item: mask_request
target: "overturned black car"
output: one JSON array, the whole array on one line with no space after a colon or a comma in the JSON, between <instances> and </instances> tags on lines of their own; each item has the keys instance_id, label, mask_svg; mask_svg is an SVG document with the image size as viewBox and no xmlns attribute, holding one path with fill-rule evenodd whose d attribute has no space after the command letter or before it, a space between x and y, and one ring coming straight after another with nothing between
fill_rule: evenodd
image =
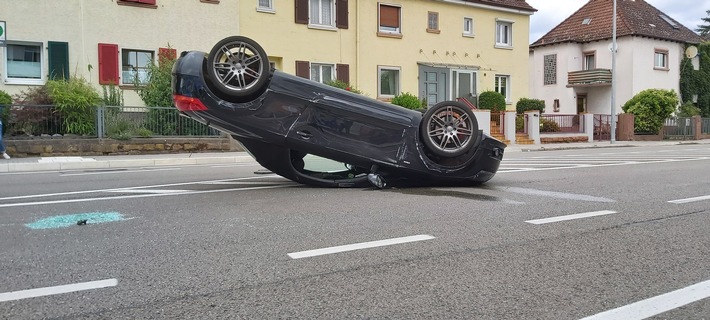
<instances>
[{"instance_id":1,"label":"overturned black car","mask_svg":"<svg viewBox=\"0 0 710 320\"><path fill-rule=\"evenodd\" d=\"M422 112L408 109L271 69L267 56L259 44L247 37L233 36L218 42L209 54L196 51L182 52L173 69L173 90L175 106L185 115L231 135L264 167L281 176L303 184L328 187L364 187L370 184L380 188L387 186L472 185L489 181L497 172L506 145L479 130L476 117L467 105L454 101L441 102ZM316 170L305 165L304 159L310 154L343 163L339 170Z\"/></svg>"}]
</instances>

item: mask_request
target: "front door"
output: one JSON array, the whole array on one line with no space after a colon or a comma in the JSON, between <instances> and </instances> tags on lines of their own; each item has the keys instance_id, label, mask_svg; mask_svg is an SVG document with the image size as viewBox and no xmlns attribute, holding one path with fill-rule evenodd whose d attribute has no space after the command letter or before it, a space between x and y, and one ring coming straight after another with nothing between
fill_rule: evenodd
<instances>
[{"instance_id":1,"label":"front door","mask_svg":"<svg viewBox=\"0 0 710 320\"><path fill-rule=\"evenodd\" d=\"M577 97L577 114L579 114L586 113L587 109L587 96L578 94Z\"/></svg>"},{"instance_id":2,"label":"front door","mask_svg":"<svg viewBox=\"0 0 710 320\"><path fill-rule=\"evenodd\" d=\"M425 97L428 106L432 106L440 102L447 100L447 88L448 69L420 65L419 70L419 79L420 97Z\"/></svg>"}]
</instances>

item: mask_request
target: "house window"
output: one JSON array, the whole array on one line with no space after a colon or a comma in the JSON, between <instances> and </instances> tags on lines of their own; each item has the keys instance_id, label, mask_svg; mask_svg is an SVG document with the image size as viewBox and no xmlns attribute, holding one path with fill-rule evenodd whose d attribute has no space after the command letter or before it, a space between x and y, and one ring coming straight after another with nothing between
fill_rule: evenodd
<instances>
[{"instance_id":1,"label":"house window","mask_svg":"<svg viewBox=\"0 0 710 320\"><path fill-rule=\"evenodd\" d=\"M595 53L596 52L586 52L585 54L584 52L583 66L583 70L592 70L596 68Z\"/></svg>"},{"instance_id":2,"label":"house window","mask_svg":"<svg viewBox=\"0 0 710 320\"><path fill-rule=\"evenodd\" d=\"M427 32L434 33L438 33L440 32L439 27L439 14L436 12L428 12L427 31Z\"/></svg>"},{"instance_id":3,"label":"house window","mask_svg":"<svg viewBox=\"0 0 710 320\"><path fill-rule=\"evenodd\" d=\"M464 17L463 22L463 36L474 36L474 29L473 22L473 18L468 17Z\"/></svg>"},{"instance_id":4,"label":"house window","mask_svg":"<svg viewBox=\"0 0 710 320\"><path fill-rule=\"evenodd\" d=\"M258 0L257 9L257 11L266 12L274 12L273 1L274 0Z\"/></svg>"},{"instance_id":5,"label":"house window","mask_svg":"<svg viewBox=\"0 0 710 320\"><path fill-rule=\"evenodd\" d=\"M496 47L505 47L507 48L512 47L512 27L513 23L510 21L500 20L496 20Z\"/></svg>"},{"instance_id":6,"label":"house window","mask_svg":"<svg viewBox=\"0 0 710 320\"><path fill-rule=\"evenodd\" d=\"M495 91L500 93L505 97L507 102L511 102L510 91L510 76L508 75L496 75L495 78Z\"/></svg>"},{"instance_id":7,"label":"house window","mask_svg":"<svg viewBox=\"0 0 710 320\"><path fill-rule=\"evenodd\" d=\"M154 52L150 51L135 50L129 49L123 49L121 53L122 63L122 78L121 83L125 85L139 85L147 83L149 66L154 62Z\"/></svg>"},{"instance_id":8,"label":"house window","mask_svg":"<svg viewBox=\"0 0 710 320\"><path fill-rule=\"evenodd\" d=\"M392 98L400 93L400 68L396 67L389 67L380 66L378 69L378 97L383 98Z\"/></svg>"},{"instance_id":9,"label":"house window","mask_svg":"<svg viewBox=\"0 0 710 320\"><path fill-rule=\"evenodd\" d=\"M335 27L335 19L334 14L335 10L334 5L334 0L309 0L310 10L310 19L309 24L312 25L330 27Z\"/></svg>"},{"instance_id":10,"label":"house window","mask_svg":"<svg viewBox=\"0 0 710 320\"><path fill-rule=\"evenodd\" d=\"M544 55L544 85L556 85L557 67L557 57L555 53L550 55Z\"/></svg>"},{"instance_id":11,"label":"house window","mask_svg":"<svg viewBox=\"0 0 710 320\"><path fill-rule=\"evenodd\" d=\"M379 4L379 32L385 34L401 34L401 8L397 6Z\"/></svg>"},{"instance_id":12,"label":"house window","mask_svg":"<svg viewBox=\"0 0 710 320\"><path fill-rule=\"evenodd\" d=\"M16 84L43 84L44 80L42 69L43 61L43 45L39 43L32 43L12 44L8 43L6 47L6 53L5 68L6 72L5 83Z\"/></svg>"},{"instance_id":13,"label":"house window","mask_svg":"<svg viewBox=\"0 0 710 320\"><path fill-rule=\"evenodd\" d=\"M310 79L322 83L327 83L333 81L334 75L334 65L330 64L324 64L312 63L310 66Z\"/></svg>"},{"instance_id":14,"label":"house window","mask_svg":"<svg viewBox=\"0 0 710 320\"><path fill-rule=\"evenodd\" d=\"M655 51L654 58L654 69L664 70L668 70L668 52L669 51L665 50L656 49Z\"/></svg>"}]
</instances>

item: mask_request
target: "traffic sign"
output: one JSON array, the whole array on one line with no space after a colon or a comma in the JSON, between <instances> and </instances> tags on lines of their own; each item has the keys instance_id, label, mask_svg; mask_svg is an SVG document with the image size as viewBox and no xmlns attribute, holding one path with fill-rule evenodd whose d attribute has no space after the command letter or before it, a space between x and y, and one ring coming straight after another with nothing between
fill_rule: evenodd
<instances>
[{"instance_id":1,"label":"traffic sign","mask_svg":"<svg viewBox=\"0 0 710 320\"><path fill-rule=\"evenodd\" d=\"M6 22L4 21L0 21L0 46L4 45L6 41Z\"/></svg>"}]
</instances>

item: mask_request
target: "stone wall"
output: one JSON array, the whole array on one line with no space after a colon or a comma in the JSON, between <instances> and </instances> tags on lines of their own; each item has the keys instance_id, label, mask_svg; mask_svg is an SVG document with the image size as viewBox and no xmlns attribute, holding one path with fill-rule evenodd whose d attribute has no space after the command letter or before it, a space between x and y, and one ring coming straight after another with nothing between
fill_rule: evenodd
<instances>
[{"instance_id":1,"label":"stone wall","mask_svg":"<svg viewBox=\"0 0 710 320\"><path fill-rule=\"evenodd\" d=\"M229 136L221 137L167 137L145 138L135 138L123 140L87 138L50 137L19 139L7 139L3 140L9 154L14 157L59 156L78 156L154 154L192 152L212 152L243 151L242 146Z\"/></svg>"}]
</instances>

